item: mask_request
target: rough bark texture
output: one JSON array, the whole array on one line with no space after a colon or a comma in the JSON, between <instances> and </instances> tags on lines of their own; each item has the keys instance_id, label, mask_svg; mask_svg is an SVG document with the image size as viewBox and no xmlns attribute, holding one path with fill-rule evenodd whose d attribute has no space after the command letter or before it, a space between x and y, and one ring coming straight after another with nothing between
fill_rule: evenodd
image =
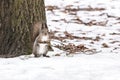
<instances>
[{"instance_id":1,"label":"rough bark texture","mask_svg":"<svg viewBox=\"0 0 120 80\"><path fill-rule=\"evenodd\" d=\"M40 21L42 22L46 22L45 11L44 0L0 0L0 57L11 57L18 56L24 54L28 54L32 53L32 43L31 39L32 29L32 25L36 22Z\"/></svg>"}]
</instances>

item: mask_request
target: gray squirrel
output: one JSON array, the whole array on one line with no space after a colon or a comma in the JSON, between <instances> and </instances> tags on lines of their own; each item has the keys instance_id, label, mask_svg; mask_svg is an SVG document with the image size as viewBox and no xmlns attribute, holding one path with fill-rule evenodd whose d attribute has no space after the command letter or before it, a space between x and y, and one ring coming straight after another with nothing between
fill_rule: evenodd
<instances>
[{"instance_id":1,"label":"gray squirrel","mask_svg":"<svg viewBox=\"0 0 120 80\"><path fill-rule=\"evenodd\" d=\"M50 57L48 56L47 56L47 52L50 50L52 50L50 43L50 38L48 28L46 23L38 22L34 24L33 27L33 40L32 38L33 42L33 53L35 57L41 57L39 56Z\"/></svg>"}]
</instances>

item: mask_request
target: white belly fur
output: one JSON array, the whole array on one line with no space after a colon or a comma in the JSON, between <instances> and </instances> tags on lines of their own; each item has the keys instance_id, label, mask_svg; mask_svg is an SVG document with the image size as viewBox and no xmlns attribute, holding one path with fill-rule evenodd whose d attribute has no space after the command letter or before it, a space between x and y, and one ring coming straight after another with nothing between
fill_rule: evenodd
<instances>
[{"instance_id":1,"label":"white belly fur","mask_svg":"<svg viewBox=\"0 0 120 80\"><path fill-rule=\"evenodd\" d=\"M37 49L38 53L41 54L45 54L47 49L48 44L44 43L39 43L39 47Z\"/></svg>"}]
</instances>

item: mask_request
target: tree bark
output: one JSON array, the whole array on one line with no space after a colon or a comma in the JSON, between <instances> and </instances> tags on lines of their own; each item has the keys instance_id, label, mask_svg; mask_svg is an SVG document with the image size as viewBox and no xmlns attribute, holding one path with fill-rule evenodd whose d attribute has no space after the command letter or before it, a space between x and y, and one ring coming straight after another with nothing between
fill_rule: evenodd
<instances>
[{"instance_id":1,"label":"tree bark","mask_svg":"<svg viewBox=\"0 0 120 80\"><path fill-rule=\"evenodd\" d=\"M45 9L44 0L0 0L0 57L13 57L25 54L31 54L32 52L32 42L31 38L32 30L32 25L36 22L46 22Z\"/></svg>"}]
</instances>

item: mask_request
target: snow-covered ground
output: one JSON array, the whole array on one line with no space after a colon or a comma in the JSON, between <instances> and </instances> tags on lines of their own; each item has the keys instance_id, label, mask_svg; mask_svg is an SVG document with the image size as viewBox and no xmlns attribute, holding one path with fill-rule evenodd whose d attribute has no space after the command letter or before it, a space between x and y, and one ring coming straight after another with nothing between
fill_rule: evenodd
<instances>
[{"instance_id":1,"label":"snow-covered ground","mask_svg":"<svg viewBox=\"0 0 120 80\"><path fill-rule=\"evenodd\" d=\"M118 54L112 54L102 53L104 54L99 53L101 54L89 55L82 55L84 54L78 55L73 56L75 57L61 57L43 58L31 58L23 60L20 58L2 59L0 59L0 80L120 80L120 55Z\"/></svg>"},{"instance_id":2,"label":"snow-covered ground","mask_svg":"<svg viewBox=\"0 0 120 80\"><path fill-rule=\"evenodd\" d=\"M33 55L16 57L17 58L10 58L6 59L4 58L0 58L0 80L120 80L120 13L120 0L45 0L46 8L47 21L49 28L50 31L56 31L55 36L58 37L62 37L62 40L52 39L51 43L52 43L53 46L62 43L67 44L71 43L77 45L81 44L90 49L94 49L99 52L92 55L85 55L87 54L83 52L78 52L78 54L71 55L65 56L66 52L57 48L53 47L54 51L55 52L49 52L48 55L52 56L49 58L42 57L38 58L34 58ZM78 38L72 39L68 39L65 35L65 31L69 33L73 38L73 36L77 36ZM57 54L59 54L59 56L53 56ZM89 54L89 50L88 53Z\"/></svg>"}]
</instances>

